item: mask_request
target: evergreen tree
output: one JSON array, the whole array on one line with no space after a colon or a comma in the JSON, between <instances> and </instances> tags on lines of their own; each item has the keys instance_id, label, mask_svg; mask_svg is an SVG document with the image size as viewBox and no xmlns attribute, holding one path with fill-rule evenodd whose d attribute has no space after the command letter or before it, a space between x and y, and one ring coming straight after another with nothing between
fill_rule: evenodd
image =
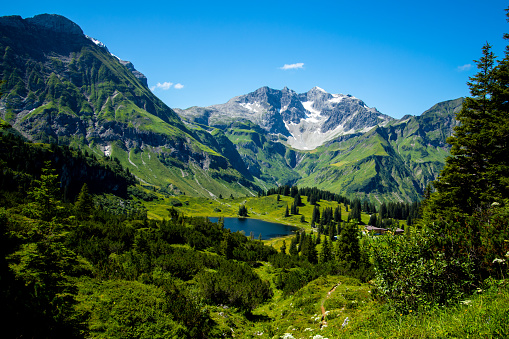
<instances>
[{"instance_id":1,"label":"evergreen tree","mask_svg":"<svg viewBox=\"0 0 509 339\"><path fill-rule=\"evenodd\" d=\"M240 205L239 208L238 215L241 217L247 217L248 215L248 211L245 205Z\"/></svg>"},{"instance_id":2,"label":"evergreen tree","mask_svg":"<svg viewBox=\"0 0 509 339\"><path fill-rule=\"evenodd\" d=\"M306 245L306 253L303 252L303 256L305 256L309 262L314 264L317 263L318 259L317 250L316 252L315 240L314 242L313 237L310 233L310 235L305 238L307 238Z\"/></svg>"},{"instance_id":3,"label":"evergreen tree","mask_svg":"<svg viewBox=\"0 0 509 339\"><path fill-rule=\"evenodd\" d=\"M334 221L337 223L341 221L341 209L339 203L334 212Z\"/></svg>"},{"instance_id":4,"label":"evergreen tree","mask_svg":"<svg viewBox=\"0 0 509 339\"><path fill-rule=\"evenodd\" d=\"M299 196L300 199L298 187L296 186L292 186L291 189L291 194L290 192L291 197L294 197Z\"/></svg>"},{"instance_id":5,"label":"evergreen tree","mask_svg":"<svg viewBox=\"0 0 509 339\"><path fill-rule=\"evenodd\" d=\"M377 215L375 214L371 214L368 224L368 225L375 226L377 225Z\"/></svg>"},{"instance_id":6,"label":"evergreen tree","mask_svg":"<svg viewBox=\"0 0 509 339\"><path fill-rule=\"evenodd\" d=\"M325 237L325 239L322 245L322 248L320 254L320 263L324 263L329 262L332 258L332 252L330 242L329 242L327 237Z\"/></svg>"},{"instance_id":7,"label":"evergreen tree","mask_svg":"<svg viewBox=\"0 0 509 339\"><path fill-rule=\"evenodd\" d=\"M298 256L298 252L297 245L298 242L296 238L292 238L290 245L289 254L292 256Z\"/></svg>"},{"instance_id":8,"label":"evergreen tree","mask_svg":"<svg viewBox=\"0 0 509 339\"><path fill-rule=\"evenodd\" d=\"M88 190L88 185L85 183L82 187L82 188L78 196L76 201L75 206L76 213L79 218L84 219L89 217L94 206L93 200Z\"/></svg>"},{"instance_id":9,"label":"evergreen tree","mask_svg":"<svg viewBox=\"0 0 509 339\"><path fill-rule=\"evenodd\" d=\"M34 184L28 192L28 196L33 199L33 203L27 205L24 212L30 216L46 221L49 221L56 217L60 209L60 202L58 199L59 188L58 190L58 175L55 174L55 170L51 168L51 163L48 161L42 169L42 173L39 179L34 180Z\"/></svg>"},{"instance_id":10,"label":"evergreen tree","mask_svg":"<svg viewBox=\"0 0 509 339\"><path fill-rule=\"evenodd\" d=\"M472 97L466 98L461 111L457 114L456 118L460 123L455 129L453 135L447 141L452 145L451 156L446 159L446 163L439 178L434 184L438 194L434 196L435 202L433 206L437 208L452 207L469 214L480 208L484 208L495 201L502 203L503 199L509 198L509 108L507 102L509 95L509 52L506 48L506 57L497 67L494 53L490 50L492 46L487 43L482 50L482 57L476 63L479 71L468 83Z\"/></svg>"},{"instance_id":11,"label":"evergreen tree","mask_svg":"<svg viewBox=\"0 0 509 339\"><path fill-rule=\"evenodd\" d=\"M286 242L284 239L283 244L280 249L280 251L282 254L286 254Z\"/></svg>"},{"instance_id":12,"label":"evergreen tree","mask_svg":"<svg viewBox=\"0 0 509 339\"><path fill-rule=\"evenodd\" d=\"M341 232L336 243L336 253L337 259L340 264L348 269L356 269L361 257L360 246L358 236L358 226L354 223L346 223L341 231Z\"/></svg>"}]
</instances>

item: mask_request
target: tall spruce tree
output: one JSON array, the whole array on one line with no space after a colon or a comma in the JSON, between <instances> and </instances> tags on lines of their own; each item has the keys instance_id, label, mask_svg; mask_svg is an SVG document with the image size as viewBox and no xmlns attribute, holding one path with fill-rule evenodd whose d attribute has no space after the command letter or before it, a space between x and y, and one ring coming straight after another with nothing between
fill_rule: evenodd
<instances>
[{"instance_id":1,"label":"tall spruce tree","mask_svg":"<svg viewBox=\"0 0 509 339\"><path fill-rule=\"evenodd\" d=\"M338 261L340 265L348 269L353 269L357 268L360 260L361 256L360 246L358 236L358 226L354 223L345 223L336 243L336 256Z\"/></svg>"},{"instance_id":2,"label":"tall spruce tree","mask_svg":"<svg viewBox=\"0 0 509 339\"><path fill-rule=\"evenodd\" d=\"M454 133L447 141L452 145L451 156L446 159L446 164L434 186L438 193L432 198L432 208L439 209L446 207L451 207L464 213L470 214L495 202L502 203L503 199L509 198L509 140L509 108L507 103L509 95L509 53L507 49L505 58L497 65L496 57L491 50L491 45L487 43L482 50L482 57L476 63L479 71L468 83L472 97L466 98L461 111L457 114L456 118L460 124L454 129Z\"/></svg>"}]
</instances>

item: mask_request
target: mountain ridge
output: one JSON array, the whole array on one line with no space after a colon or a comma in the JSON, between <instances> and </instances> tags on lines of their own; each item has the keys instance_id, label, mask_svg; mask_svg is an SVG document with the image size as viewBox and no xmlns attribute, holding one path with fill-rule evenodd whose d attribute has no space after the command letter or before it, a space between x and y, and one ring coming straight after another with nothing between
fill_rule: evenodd
<instances>
[{"instance_id":1,"label":"mountain ridge","mask_svg":"<svg viewBox=\"0 0 509 339\"><path fill-rule=\"evenodd\" d=\"M220 196L256 195L260 191L279 185L315 186L347 196L359 196L373 201L388 200L418 200L427 184L436 178L448 153L447 139L455 125L454 115L461 106L462 98L437 104L419 116L407 116L398 120L383 114L351 95L331 94L318 87L300 94L286 87L281 90L262 87L250 93L232 98L227 103L184 110L171 109L149 90L145 76L136 70L132 64L117 57L101 42L84 34L79 26L59 15L43 15L27 19L16 16L0 18L0 38L2 91L4 95L0 101L0 118L28 139L37 142L55 143L79 147L98 155L115 157L144 184L167 194L186 194L216 199Z\"/></svg>"},{"instance_id":2,"label":"mountain ridge","mask_svg":"<svg viewBox=\"0 0 509 339\"><path fill-rule=\"evenodd\" d=\"M271 134L280 134L286 137L288 146L302 150L311 150L336 137L361 131L366 131L379 124L387 124L392 118L379 112L374 108L370 108L361 100L349 95L328 93L319 87L315 87L305 93L298 93L286 87L281 90L277 90L264 86L250 93L232 98L227 103L214 105L202 108L194 107L184 110L174 109L184 120L205 122L212 126L219 126L238 118L246 119L259 125Z\"/></svg>"}]
</instances>

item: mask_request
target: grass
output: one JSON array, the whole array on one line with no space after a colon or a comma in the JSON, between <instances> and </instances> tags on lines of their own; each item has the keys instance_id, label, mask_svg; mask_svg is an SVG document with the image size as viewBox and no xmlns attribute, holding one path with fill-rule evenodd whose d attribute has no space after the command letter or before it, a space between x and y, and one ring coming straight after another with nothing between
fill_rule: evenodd
<instances>
[{"instance_id":1,"label":"grass","mask_svg":"<svg viewBox=\"0 0 509 339\"><path fill-rule=\"evenodd\" d=\"M206 307L212 318L223 332L238 338L282 338L287 332L294 338L505 338L509 336L509 283L491 283L466 300L448 307L438 307L428 310L413 310L405 314L400 313L375 298L376 290L374 285L343 276L331 276L321 277L309 283L293 295L283 296L280 290L275 289L274 281L279 271L266 262L261 262L256 271L262 279L270 283L274 292L273 298L253 311L252 314L243 314L234 308L225 307L220 305ZM310 223L300 223L300 215L284 218L284 211L294 200L289 197L281 196L279 202L276 195L258 198L234 198L216 199L182 196L177 197L182 204L178 209L188 215L201 216L226 216L235 217L241 204L247 207L251 218L284 223L298 226L307 231L311 230ZM167 217L167 209L174 197L148 203L150 214L160 217ZM291 236L264 241L278 250L285 240L288 248ZM304 206L300 207L300 212L310 222L312 207L303 196ZM320 209L337 206L336 202L320 201ZM322 304L326 313L326 326L321 326ZM348 217L345 206L341 205L343 221ZM369 216L362 213L362 221L367 223Z\"/></svg>"},{"instance_id":2,"label":"grass","mask_svg":"<svg viewBox=\"0 0 509 339\"><path fill-rule=\"evenodd\" d=\"M507 338L509 334L509 292L508 284L502 287L493 286L469 299L447 308L441 307L424 312L413 311L406 314L399 313L373 298L374 286L368 283L361 283L355 279L342 276L329 276L316 279L291 296L283 297L280 291L276 290L273 298L253 311L252 315L241 316L235 309L219 307L208 308L212 318L236 337L247 338L281 338L288 332L291 338L474 338ZM274 269L265 262L257 271L263 280L273 281ZM323 326L321 305L324 305L326 326Z\"/></svg>"}]
</instances>

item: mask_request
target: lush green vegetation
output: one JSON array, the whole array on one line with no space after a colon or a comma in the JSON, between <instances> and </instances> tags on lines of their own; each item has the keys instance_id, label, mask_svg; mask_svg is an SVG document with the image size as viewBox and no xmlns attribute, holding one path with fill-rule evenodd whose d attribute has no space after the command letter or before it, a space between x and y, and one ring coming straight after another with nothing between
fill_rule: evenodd
<instances>
[{"instance_id":1,"label":"lush green vegetation","mask_svg":"<svg viewBox=\"0 0 509 339\"><path fill-rule=\"evenodd\" d=\"M453 148L439 179L426 192L422 204L374 203L369 199L347 198L322 189L284 185L247 197L233 196L201 198L172 194L149 185L141 186L118 159L96 156L82 150L50 144L31 144L9 134L9 124L2 124L5 133L0 136L0 315L3 337L12 338L202 338L237 337L288 338L465 338L472 337L505 338L509 336L509 152L507 142L509 135L509 48L503 60L497 61L487 43L477 64L480 72L469 83L473 97L466 99L456 119L461 123L449 140ZM206 215L253 217L301 226L299 232L285 238L263 242L224 228L224 220L212 224ZM253 131L237 125L235 142L256 142ZM389 228L379 237L361 233L363 224ZM385 158L389 143L377 138L376 157ZM142 156L135 152L124 152L127 161ZM343 158L335 167L346 167L353 159ZM395 235L397 227L404 227L404 235Z\"/></svg>"}]
</instances>

